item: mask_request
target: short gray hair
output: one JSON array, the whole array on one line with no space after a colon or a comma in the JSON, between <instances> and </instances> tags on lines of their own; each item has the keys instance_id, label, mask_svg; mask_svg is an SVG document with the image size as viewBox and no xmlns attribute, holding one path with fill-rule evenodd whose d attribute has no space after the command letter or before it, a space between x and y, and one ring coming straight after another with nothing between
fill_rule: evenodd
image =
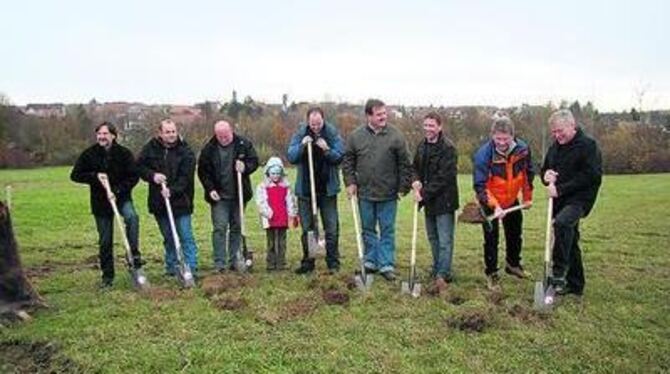
<instances>
[{"instance_id":1,"label":"short gray hair","mask_svg":"<svg viewBox=\"0 0 670 374\"><path fill-rule=\"evenodd\" d=\"M493 122L491 126L491 134L495 133L500 132L509 134L514 135L514 124L512 120L507 116L496 113L493 117Z\"/></svg>"},{"instance_id":2,"label":"short gray hair","mask_svg":"<svg viewBox=\"0 0 670 374\"><path fill-rule=\"evenodd\" d=\"M576 126L576 122L574 117L572 113L569 109L561 109L552 113L548 120L550 126L556 123L568 124L569 125Z\"/></svg>"}]
</instances>

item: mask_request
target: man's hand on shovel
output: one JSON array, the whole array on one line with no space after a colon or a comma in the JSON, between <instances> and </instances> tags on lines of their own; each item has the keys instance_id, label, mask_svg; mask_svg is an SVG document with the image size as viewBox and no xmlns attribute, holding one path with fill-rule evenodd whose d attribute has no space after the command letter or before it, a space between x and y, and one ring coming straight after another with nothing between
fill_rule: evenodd
<instances>
[{"instance_id":1,"label":"man's hand on shovel","mask_svg":"<svg viewBox=\"0 0 670 374\"><path fill-rule=\"evenodd\" d=\"M107 196L108 200L112 201L116 201L115 195L114 194L111 190L111 186L109 185L109 181L108 177L106 173L98 173L97 176L98 179L105 189L107 193Z\"/></svg>"}]
</instances>

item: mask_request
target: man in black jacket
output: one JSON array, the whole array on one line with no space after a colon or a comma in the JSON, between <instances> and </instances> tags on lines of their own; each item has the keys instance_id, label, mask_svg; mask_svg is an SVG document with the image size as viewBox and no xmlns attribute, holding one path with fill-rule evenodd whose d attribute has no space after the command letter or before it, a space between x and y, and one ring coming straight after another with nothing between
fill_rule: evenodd
<instances>
[{"instance_id":1,"label":"man in black jacket","mask_svg":"<svg viewBox=\"0 0 670 374\"><path fill-rule=\"evenodd\" d=\"M580 235L578 227L580 219L587 216L594 205L601 182L602 174L601 152L595 140L589 137L578 127L570 110L564 109L552 114L549 120L552 135L555 141L550 147L545 157L542 169L543 180L548 186L548 195L554 199L553 220L554 235L552 281L555 291L560 295L568 293L582 295L585 284L579 239Z\"/></svg>"},{"instance_id":2,"label":"man in black jacket","mask_svg":"<svg viewBox=\"0 0 670 374\"><path fill-rule=\"evenodd\" d=\"M113 211L108 198L115 199L119 210L124 219L128 239L136 268L140 268L142 264L139 248L139 218L135 211L132 200L132 190L138 182L138 176L132 152L116 142L117 134L116 128L112 123L104 122L95 128L96 138L96 143L83 151L77 160L70 176L72 181L89 185L90 191L90 203L91 211L94 216L99 237L99 251L100 267L102 271L102 282L101 287L112 287L114 275L113 242ZM105 189L101 183L99 178L106 178L109 182L113 195L108 197Z\"/></svg>"},{"instance_id":3,"label":"man in black jacket","mask_svg":"<svg viewBox=\"0 0 670 374\"><path fill-rule=\"evenodd\" d=\"M214 124L214 135L206 144L200 154L198 161L198 176L203 186L205 200L210 204L213 227L212 240L214 263L215 269L220 272L225 270L227 249L229 248L229 266L230 270L235 270L235 260L238 255L241 239L240 214L238 198L237 173L242 173L242 190L244 205L251 199L252 195L250 176L258 167L258 158L252 143L247 139L233 132L232 126L228 121L220 120ZM230 232L227 239L225 231Z\"/></svg>"},{"instance_id":4,"label":"man in black jacket","mask_svg":"<svg viewBox=\"0 0 670 374\"><path fill-rule=\"evenodd\" d=\"M413 162L413 169L414 173L412 187L414 191L415 200L419 201L425 212L425 223L427 236L431 246L433 259L432 274L437 284L443 285L452 280L451 264L453 254L454 232L454 213L459 206L457 179L457 153L452 141L445 136L442 130L441 118L437 112L430 112L423 118L423 126L425 138L417 147Z\"/></svg>"},{"instance_id":5,"label":"man in black jacket","mask_svg":"<svg viewBox=\"0 0 670 374\"><path fill-rule=\"evenodd\" d=\"M192 233L191 216L193 212L194 179L195 169L195 156L187 143L179 136L175 122L169 119L164 119L160 124L157 137L151 139L143 148L138 158L138 166L140 177L149 184L148 209L155 217L164 240L166 274L170 276L176 275L178 266L173 239L164 198L169 198L174 216L176 229L182 245L184 259L194 274L197 270L197 247ZM161 189L164 182L168 189Z\"/></svg>"}]
</instances>

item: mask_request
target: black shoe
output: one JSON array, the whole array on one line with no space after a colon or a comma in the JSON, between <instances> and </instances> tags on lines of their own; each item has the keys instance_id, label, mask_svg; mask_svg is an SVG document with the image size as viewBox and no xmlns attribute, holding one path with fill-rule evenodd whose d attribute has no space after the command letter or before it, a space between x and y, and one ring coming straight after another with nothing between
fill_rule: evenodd
<instances>
[{"instance_id":1,"label":"black shoe","mask_svg":"<svg viewBox=\"0 0 670 374\"><path fill-rule=\"evenodd\" d=\"M110 289L113 287L113 279L105 278L104 278L99 285L99 287L101 290Z\"/></svg>"},{"instance_id":2,"label":"black shoe","mask_svg":"<svg viewBox=\"0 0 670 374\"><path fill-rule=\"evenodd\" d=\"M297 274L302 275L312 273L314 270L314 268L312 267L301 266L295 270L294 273Z\"/></svg>"},{"instance_id":3,"label":"black shoe","mask_svg":"<svg viewBox=\"0 0 670 374\"><path fill-rule=\"evenodd\" d=\"M378 270L377 269L368 267L369 266L364 266L366 275L367 274L374 274L378 272Z\"/></svg>"},{"instance_id":4,"label":"black shoe","mask_svg":"<svg viewBox=\"0 0 670 374\"><path fill-rule=\"evenodd\" d=\"M338 273L339 273L340 270L339 267L328 268L328 272L330 275L334 275Z\"/></svg>"},{"instance_id":5,"label":"black shoe","mask_svg":"<svg viewBox=\"0 0 670 374\"><path fill-rule=\"evenodd\" d=\"M381 276L386 280L390 282L394 281L396 280L396 276L395 274L392 270L388 270L390 271L381 272Z\"/></svg>"},{"instance_id":6,"label":"black shoe","mask_svg":"<svg viewBox=\"0 0 670 374\"><path fill-rule=\"evenodd\" d=\"M144 260L139 256L133 258L133 266L135 269L139 269L146 264L146 261Z\"/></svg>"}]
</instances>

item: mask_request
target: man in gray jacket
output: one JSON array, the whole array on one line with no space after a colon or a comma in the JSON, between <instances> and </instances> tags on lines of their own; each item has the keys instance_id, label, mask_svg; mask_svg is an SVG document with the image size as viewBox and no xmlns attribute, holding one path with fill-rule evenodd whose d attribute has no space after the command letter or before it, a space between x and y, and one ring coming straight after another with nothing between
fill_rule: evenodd
<instances>
[{"instance_id":1,"label":"man in gray jacket","mask_svg":"<svg viewBox=\"0 0 670 374\"><path fill-rule=\"evenodd\" d=\"M365 250L365 271L374 272L379 271L386 280L391 281L395 280L395 221L399 194L406 194L410 188L412 173L405 137L397 128L387 123L387 111L384 102L377 99L369 99L364 107L368 123L358 127L348 136L342 167L348 196L358 195L358 199Z\"/></svg>"}]
</instances>

